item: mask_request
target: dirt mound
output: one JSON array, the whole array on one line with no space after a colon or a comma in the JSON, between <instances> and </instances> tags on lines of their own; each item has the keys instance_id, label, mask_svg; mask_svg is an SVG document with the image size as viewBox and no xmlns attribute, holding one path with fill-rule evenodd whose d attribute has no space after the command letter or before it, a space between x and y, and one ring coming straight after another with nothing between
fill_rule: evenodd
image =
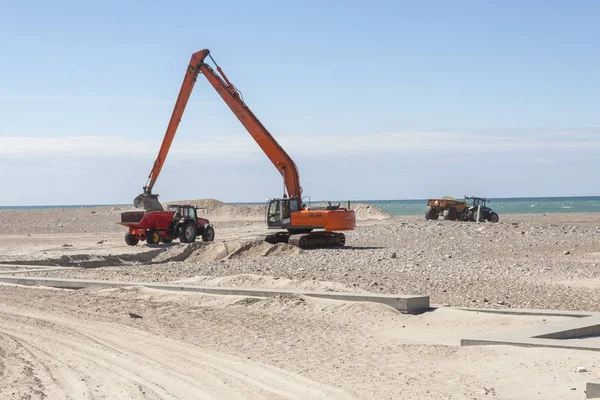
<instances>
[{"instance_id":1,"label":"dirt mound","mask_svg":"<svg viewBox=\"0 0 600 400\"><path fill-rule=\"evenodd\" d=\"M184 200L165 203L165 207L171 204L191 204L199 208L199 214L204 217L212 221L261 221L265 219L266 204L232 204L226 203L213 199L199 199L197 200Z\"/></svg>"},{"instance_id":2,"label":"dirt mound","mask_svg":"<svg viewBox=\"0 0 600 400\"><path fill-rule=\"evenodd\" d=\"M262 241L257 240L253 241L211 242L196 242L189 244L177 244L172 246L167 250L156 256L152 261L155 263L175 261L197 262L216 261L227 259L238 259L262 257L275 256L287 256L300 254L303 251L297 247L282 243L273 245Z\"/></svg>"},{"instance_id":3,"label":"dirt mound","mask_svg":"<svg viewBox=\"0 0 600 400\"><path fill-rule=\"evenodd\" d=\"M367 204L362 204L358 203L351 207L354 209L355 213L356 220L383 220L391 218L392 216L391 214L375 206Z\"/></svg>"},{"instance_id":4,"label":"dirt mound","mask_svg":"<svg viewBox=\"0 0 600 400\"><path fill-rule=\"evenodd\" d=\"M226 203L213 199L199 199L197 200L185 200L174 202L165 203L166 207L169 204L192 204L199 208L199 213L210 220L219 221L264 221L266 209L266 204L242 204ZM359 203L351 204L351 209L355 210L356 220L382 220L390 218L392 215L375 206ZM311 207L323 207L328 204L323 203L313 203Z\"/></svg>"},{"instance_id":5,"label":"dirt mound","mask_svg":"<svg viewBox=\"0 0 600 400\"><path fill-rule=\"evenodd\" d=\"M314 291L349 292L363 292L362 290L337 282L317 280L295 280L265 275L244 274L233 275L220 277L208 276L197 276L176 281L176 283L194 284L206 286L229 287L240 287L270 289L284 289Z\"/></svg>"},{"instance_id":6,"label":"dirt mound","mask_svg":"<svg viewBox=\"0 0 600 400\"><path fill-rule=\"evenodd\" d=\"M79 267L92 268L128 265L141 263L150 264L173 262L192 262L215 261L227 259L245 259L261 257L273 257L292 256L300 254L303 250L297 247L282 243L273 245L259 240L251 241L213 242L196 242L188 244L173 243L166 248L159 248L133 254L101 255L79 254L64 255L59 257L28 260L11 261L10 264L40 266L38 265Z\"/></svg>"}]
</instances>

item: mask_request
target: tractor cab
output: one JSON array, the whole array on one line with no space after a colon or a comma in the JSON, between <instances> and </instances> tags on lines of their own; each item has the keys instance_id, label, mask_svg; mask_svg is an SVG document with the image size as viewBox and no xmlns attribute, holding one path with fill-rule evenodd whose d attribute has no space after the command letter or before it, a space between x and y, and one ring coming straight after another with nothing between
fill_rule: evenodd
<instances>
[{"instance_id":1,"label":"tractor cab","mask_svg":"<svg viewBox=\"0 0 600 400\"><path fill-rule=\"evenodd\" d=\"M267 212L267 226L270 228L284 228L291 225L291 212L298 211L298 204L295 199L285 198L281 198L277 199L268 199Z\"/></svg>"},{"instance_id":2,"label":"tractor cab","mask_svg":"<svg viewBox=\"0 0 600 400\"><path fill-rule=\"evenodd\" d=\"M466 200L470 208L478 208L480 205L482 209L488 209L487 204L490 201L486 198L477 197L473 196L465 196L465 202Z\"/></svg>"},{"instance_id":3,"label":"tractor cab","mask_svg":"<svg viewBox=\"0 0 600 400\"><path fill-rule=\"evenodd\" d=\"M184 219L192 220L195 222L198 220L196 207L189 205L169 205L168 209L175 212L173 219L178 221Z\"/></svg>"}]
</instances>

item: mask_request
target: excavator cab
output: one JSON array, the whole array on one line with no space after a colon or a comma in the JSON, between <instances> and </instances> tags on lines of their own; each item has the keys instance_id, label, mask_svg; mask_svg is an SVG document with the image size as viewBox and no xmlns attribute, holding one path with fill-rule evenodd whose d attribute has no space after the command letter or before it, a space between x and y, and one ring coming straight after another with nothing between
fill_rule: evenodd
<instances>
[{"instance_id":1,"label":"excavator cab","mask_svg":"<svg viewBox=\"0 0 600 400\"><path fill-rule=\"evenodd\" d=\"M283 228L287 227L291 225L291 211L297 211L297 205L296 200L292 201L288 198L284 198L282 199L269 199L267 209L267 226L270 228Z\"/></svg>"}]
</instances>

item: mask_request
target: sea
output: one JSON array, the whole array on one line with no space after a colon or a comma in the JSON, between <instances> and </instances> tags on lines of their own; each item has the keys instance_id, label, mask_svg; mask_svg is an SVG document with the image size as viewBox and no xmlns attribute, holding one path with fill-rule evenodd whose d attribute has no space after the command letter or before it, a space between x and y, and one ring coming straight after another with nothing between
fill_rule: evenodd
<instances>
[{"instance_id":1,"label":"sea","mask_svg":"<svg viewBox=\"0 0 600 400\"><path fill-rule=\"evenodd\" d=\"M600 197L596 196L590 196L586 197L534 197L512 198L490 198L489 206L499 214L523 214L534 213L541 214L564 213L577 213L600 212ZM376 206L394 215L422 215L426 207L427 199L416 199L414 200L367 200L353 201L357 203L364 203ZM109 206L126 207L131 206L128 204L111 204L107 205L58 205L46 206L42 205L38 206L0 206L0 210L11 210L18 209L22 210L33 209L62 208L83 208L103 206ZM243 203L246 204L262 204L260 203Z\"/></svg>"}]
</instances>

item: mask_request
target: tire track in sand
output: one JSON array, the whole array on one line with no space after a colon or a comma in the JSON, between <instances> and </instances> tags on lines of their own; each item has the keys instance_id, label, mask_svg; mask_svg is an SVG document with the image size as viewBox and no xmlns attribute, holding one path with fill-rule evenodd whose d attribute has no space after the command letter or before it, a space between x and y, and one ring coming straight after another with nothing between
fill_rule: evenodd
<instances>
[{"instance_id":1,"label":"tire track in sand","mask_svg":"<svg viewBox=\"0 0 600 400\"><path fill-rule=\"evenodd\" d=\"M17 360L31 372L31 379L24 383L21 368L3 369L6 375L0 384L0 394L15 392L30 395L32 399L51 398L94 399L211 399L232 398L255 399L350 399L350 395L341 390L319 383L282 369L245 359L202 349L195 345L157 336L141 330L116 323L80 320L3 307L0 313L0 348L5 354L5 360ZM5 387L5 382L18 382L11 387Z\"/></svg>"}]
</instances>

